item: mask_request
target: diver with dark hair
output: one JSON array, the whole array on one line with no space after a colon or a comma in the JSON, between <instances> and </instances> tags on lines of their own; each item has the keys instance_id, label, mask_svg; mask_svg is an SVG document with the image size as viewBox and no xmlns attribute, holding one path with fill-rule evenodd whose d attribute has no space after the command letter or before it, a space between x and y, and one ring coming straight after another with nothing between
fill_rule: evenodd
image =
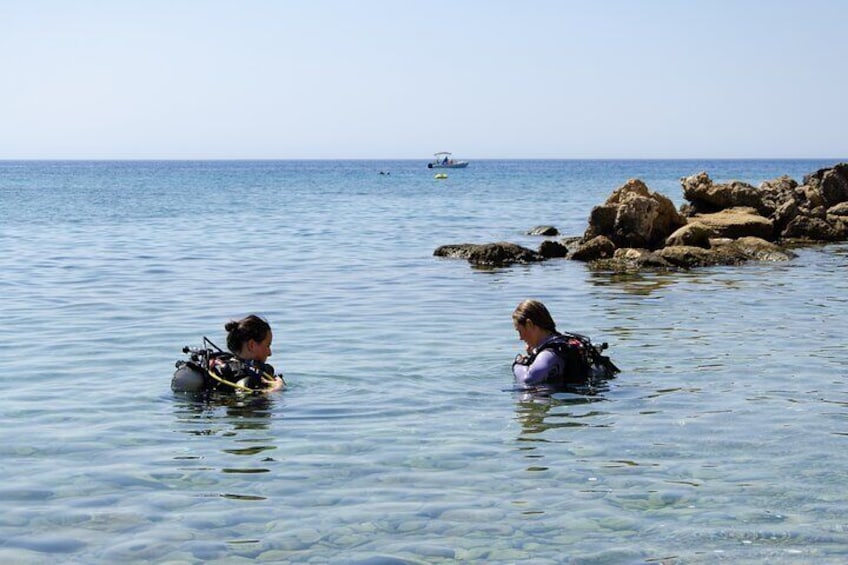
<instances>
[{"instance_id":1,"label":"diver with dark hair","mask_svg":"<svg viewBox=\"0 0 848 565\"><path fill-rule=\"evenodd\" d=\"M599 352L607 346L594 346L588 337L572 333L557 331L555 322L544 304L535 300L526 300L519 304L512 315L514 327L526 345L526 354L518 354L512 367L516 385L523 389L557 389L573 385L582 385L590 383L593 379L610 378L620 371L608 358Z\"/></svg>"},{"instance_id":2,"label":"diver with dark hair","mask_svg":"<svg viewBox=\"0 0 848 565\"><path fill-rule=\"evenodd\" d=\"M204 342L211 347L195 350L184 348L184 352L190 353L190 361L177 361L177 369L172 380L172 390L180 392L230 391L273 392L286 387L282 375L276 375L273 367L265 361L272 355L271 346L273 335L269 323L257 315L250 315L242 319L226 323L228 353L223 351L205 337Z\"/></svg>"}]
</instances>

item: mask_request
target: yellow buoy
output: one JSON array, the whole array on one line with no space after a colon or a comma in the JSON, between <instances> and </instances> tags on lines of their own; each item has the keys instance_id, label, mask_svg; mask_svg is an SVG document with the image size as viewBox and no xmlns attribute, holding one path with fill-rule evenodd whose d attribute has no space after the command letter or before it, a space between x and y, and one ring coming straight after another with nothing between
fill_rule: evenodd
<instances>
[{"instance_id":1,"label":"yellow buoy","mask_svg":"<svg viewBox=\"0 0 848 565\"><path fill-rule=\"evenodd\" d=\"M440 180L449 178L447 177L449 176L445 173L439 173L435 175L434 174L434 178Z\"/></svg>"}]
</instances>

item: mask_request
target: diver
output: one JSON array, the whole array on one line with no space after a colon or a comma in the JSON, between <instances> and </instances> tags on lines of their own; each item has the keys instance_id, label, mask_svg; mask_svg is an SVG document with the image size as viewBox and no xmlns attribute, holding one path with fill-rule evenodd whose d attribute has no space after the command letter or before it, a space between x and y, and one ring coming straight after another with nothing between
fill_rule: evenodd
<instances>
[{"instance_id":1,"label":"diver","mask_svg":"<svg viewBox=\"0 0 848 565\"><path fill-rule=\"evenodd\" d=\"M274 367L265 362L271 355L272 331L267 321L257 315L250 315L242 319L226 323L228 353L223 351L205 337L203 341L211 347L195 350L184 348L184 352L191 354L189 361L179 361L171 385L173 390L179 392L236 391L259 392L273 392L286 387L282 375L275 374Z\"/></svg>"},{"instance_id":2,"label":"diver","mask_svg":"<svg viewBox=\"0 0 848 565\"><path fill-rule=\"evenodd\" d=\"M588 337L577 334L557 331L555 322L544 304L538 301L528 299L520 303L512 315L514 327L526 345L526 355L518 354L512 366L515 383L520 389L560 389L564 387L590 384L593 380L613 377L619 370L608 357L601 355L601 351L606 348L606 343L599 346L592 344Z\"/></svg>"}]
</instances>

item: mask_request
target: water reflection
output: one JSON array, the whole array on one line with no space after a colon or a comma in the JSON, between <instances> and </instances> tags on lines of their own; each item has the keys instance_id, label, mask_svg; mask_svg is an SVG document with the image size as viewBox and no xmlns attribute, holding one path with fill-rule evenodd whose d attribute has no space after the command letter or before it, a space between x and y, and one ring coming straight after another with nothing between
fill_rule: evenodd
<instances>
[{"instance_id":1,"label":"water reflection","mask_svg":"<svg viewBox=\"0 0 848 565\"><path fill-rule=\"evenodd\" d=\"M597 410L574 409L605 401L604 393L610 389L608 383L604 382L587 386L571 388L560 392L546 393L535 391L519 391L516 407L516 419L523 427L518 439L522 441L550 441L536 436L552 429L594 426L601 426L592 422L592 418L605 413Z\"/></svg>"},{"instance_id":2,"label":"water reflection","mask_svg":"<svg viewBox=\"0 0 848 565\"><path fill-rule=\"evenodd\" d=\"M224 474L252 474L269 472L268 464L276 460L270 454L278 448L273 444L274 440L268 433L275 398L263 395L246 396L226 395L212 395L194 396L181 394L176 396L174 404L175 422L174 431L196 436L208 436L210 441L195 448L196 454L174 457L182 462L193 460L198 463L202 461L217 461L219 466L210 466L206 463L191 469L197 471L217 470ZM243 457L259 459L245 466ZM230 495L247 500L254 500L251 495ZM238 457L237 465L233 465L232 456ZM220 438L214 442L211 438Z\"/></svg>"},{"instance_id":3,"label":"water reflection","mask_svg":"<svg viewBox=\"0 0 848 565\"><path fill-rule=\"evenodd\" d=\"M240 396L236 395L218 395L208 394L200 395L178 394L175 399L175 414L179 424L218 424L224 421L231 423L234 430L267 429L273 403L273 398L265 395ZM215 427L207 427L202 425L197 428L186 430L177 430L196 435L208 435L220 431Z\"/></svg>"},{"instance_id":4,"label":"water reflection","mask_svg":"<svg viewBox=\"0 0 848 565\"><path fill-rule=\"evenodd\" d=\"M591 271L588 282L597 287L614 287L621 290L627 294L646 296L677 283L682 277L681 273L668 273L649 271L619 272L597 271Z\"/></svg>"}]
</instances>

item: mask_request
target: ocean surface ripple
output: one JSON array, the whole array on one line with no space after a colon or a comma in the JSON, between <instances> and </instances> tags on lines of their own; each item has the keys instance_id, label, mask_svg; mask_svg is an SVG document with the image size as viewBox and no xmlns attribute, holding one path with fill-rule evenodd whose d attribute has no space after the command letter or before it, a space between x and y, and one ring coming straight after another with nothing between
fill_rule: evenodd
<instances>
[{"instance_id":1,"label":"ocean surface ripple","mask_svg":"<svg viewBox=\"0 0 848 565\"><path fill-rule=\"evenodd\" d=\"M805 247L794 261L666 273L610 274L567 260L487 271L431 256L437 245L508 240L535 248L541 239L525 235L534 225L553 224L565 235L581 235L591 208L633 176L681 204L679 177L706 170L716 182L738 179L754 184L786 174L798 179L836 161L477 161L437 182L421 161L0 162L0 293L3 298L0 434L0 561L13 563L113 563L117 562L494 563L841 563L848 559L845 471L848 466L847 244ZM588 394L535 398L511 391L511 359L522 349L509 318L516 303L529 296L546 301L560 326L607 342L622 375ZM252 312L266 316L274 328L273 362L292 386L270 397L196 399L170 393L169 381L183 345L199 346L203 335L223 345L225 321Z\"/></svg>"}]
</instances>

